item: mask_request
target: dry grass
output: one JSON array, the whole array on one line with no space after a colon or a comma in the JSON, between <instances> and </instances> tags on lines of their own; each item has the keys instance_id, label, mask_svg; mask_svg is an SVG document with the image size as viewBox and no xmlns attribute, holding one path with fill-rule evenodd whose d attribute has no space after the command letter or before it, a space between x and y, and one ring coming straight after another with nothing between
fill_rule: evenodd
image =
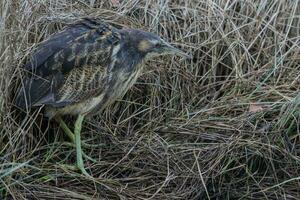
<instances>
[{"instance_id":1,"label":"dry grass","mask_svg":"<svg viewBox=\"0 0 300 200\"><path fill-rule=\"evenodd\" d=\"M300 193L300 51L300 2L296 0L230 0L171 0L167 1L153 0L107 1L85 0L5 0L0 2L0 114L0 199L206 199L300 199ZM42 118L42 110L35 110L21 117L16 117L18 111L14 109L12 103L15 89L21 73L21 65L36 44L78 17L87 16L99 16L107 20L155 32L195 56L192 62L181 60L176 57L166 57L148 62L147 71L125 97L97 117L86 120L84 127L83 139L92 146L83 148L87 154L96 159L96 163L86 161L86 166L95 179L91 180L81 175L64 164L74 164L75 152L57 125ZM73 125L73 119L69 119L68 124Z\"/></svg>"}]
</instances>

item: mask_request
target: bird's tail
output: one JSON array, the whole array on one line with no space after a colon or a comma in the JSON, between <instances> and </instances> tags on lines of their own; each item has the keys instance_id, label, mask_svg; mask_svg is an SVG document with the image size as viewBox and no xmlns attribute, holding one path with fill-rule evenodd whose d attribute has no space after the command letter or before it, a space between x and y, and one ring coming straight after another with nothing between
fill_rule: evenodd
<instances>
[{"instance_id":1,"label":"bird's tail","mask_svg":"<svg viewBox=\"0 0 300 200\"><path fill-rule=\"evenodd\" d=\"M17 91L17 96L15 100L15 105L21 109L26 110L24 109L29 108L31 107L30 100L30 96L28 91L27 90L30 86L30 80L26 79L27 80L22 81Z\"/></svg>"},{"instance_id":2,"label":"bird's tail","mask_svg":"<svg viewBox=\"0 0 300 200\"><path fill-rule=\"evenodd\" d=\"M42 99L46 97L49 92L51 88L51 82L46 80L43 78L39 77L35 78L31 77L26 79L20 84L17 95L15 105L22 109L30 108L36 105Z\"/></svg>"}]
</instances>

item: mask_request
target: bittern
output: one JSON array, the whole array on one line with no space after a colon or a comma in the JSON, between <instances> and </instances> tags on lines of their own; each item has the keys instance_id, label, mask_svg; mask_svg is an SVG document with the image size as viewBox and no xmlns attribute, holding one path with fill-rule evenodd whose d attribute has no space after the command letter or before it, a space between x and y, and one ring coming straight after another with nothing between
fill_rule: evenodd
<instances>
[{"instance_id":1,"label":"bittern","mask_svg":"<svg viewBox=\"0 0 300 200\"><path fill-rule=\"evenodd\" d=\"M136 29L124 28L107 23L100 19L94 18L84 18L68 26L63 30L51 36L46 40L40 43L35 51L29 60L24 66L26 73L18 93L16 102L17 106L23 109L41 106L45 106L45 116L56 119L64 131L76 145L76 158L77 166L84 174L88 175L84 167L82 155L80 133L84 117L88 115L93 115L98 113L117 99L122 97L130 87L134 84L141 73L145 60L157 56L167 54L176 54L180 56L189 57L186 53L174 47L156 35L151 33ZM73 115L77 116L74 129L74 134L67 126L60 116L65 115Z\"/></svg>"}]
</instances>

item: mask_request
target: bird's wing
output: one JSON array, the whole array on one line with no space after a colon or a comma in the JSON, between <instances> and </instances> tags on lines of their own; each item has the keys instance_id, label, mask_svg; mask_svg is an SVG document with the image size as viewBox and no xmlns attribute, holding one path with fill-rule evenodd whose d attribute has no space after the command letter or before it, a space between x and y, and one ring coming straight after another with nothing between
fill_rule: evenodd
<instances>
[{"instance_id":1,"label":"bird's wing","mask_svg":"<svg viewBox=\"0 0 300 200\"><path fill-rule=\"evenodd\" d=\"M46 40L40 43L24 67L25 70L31 71L40 76L46 76L49 72L53 71L51 64L51 62L62 62L66 58L60 56L66 56L63 54L73 53L77 53L82 46L78 45L78 44L106 42L116 42L113 37L102 37L104 36L108 36L109 33L113 32L114 27L106 23L99 19L95 18L84 18L68 26L60 32L52 35ZM116 37L116 34L111 35ZM77 48L78 49L69 49L72 48ZM69 50L75 50L72 52Z\"/></svg>"},{"instance_id":2,"label":"bird's wing","mask_svg":"<svg viewBox=\"0 0 300 200\"><path fill-rule=\"evenodd\" d=\"M70 26L61 32L53 35L47 40L40 44L36 51L32 56L30 60L25 66L30 75L26 78L19 91L17 99L17 105L21 107L45 104L50 104L54 106L62 106L68 103L76 102L81 100L72 94L79 93L79 89L84 90L86 94L82 94L81 97L86 97L95 90L96 85L99 89L101 80L105 79L108 67L111 61L111 55L114 47L118 45L120 38L118 31L113 27L100 20L86 18Z\"/></svg>"}]
</instances>

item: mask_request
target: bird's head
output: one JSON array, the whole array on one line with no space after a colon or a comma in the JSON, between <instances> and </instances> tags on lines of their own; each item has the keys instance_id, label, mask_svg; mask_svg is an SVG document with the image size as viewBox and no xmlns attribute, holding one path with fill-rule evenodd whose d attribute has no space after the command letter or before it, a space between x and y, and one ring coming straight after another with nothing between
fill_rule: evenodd
<instances>
[{"instance_id":1,"label":"bird's head","mask_svg":"<svg viewBox=\"0 0 300 200\"><path fill-rule=\"evenodd\" d=\"M181 50L172 46L172 45L162 39L158 36L152 33L143 31L142 30L132 29L128 29L126 30L129 43L133 49L146 58L150 58L162 55L176 55L188 58L192 57Z\"/></svg>"}]
</instances>

